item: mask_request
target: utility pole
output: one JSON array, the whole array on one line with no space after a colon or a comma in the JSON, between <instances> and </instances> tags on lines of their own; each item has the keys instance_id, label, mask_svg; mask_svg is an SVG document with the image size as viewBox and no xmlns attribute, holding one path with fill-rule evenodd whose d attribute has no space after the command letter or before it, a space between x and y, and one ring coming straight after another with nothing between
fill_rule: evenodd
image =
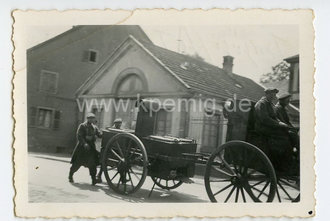
<instances>
[{"instance_id":1,"label":"utility pole","mask_svg":"<svg viewBox=\"0 0 330 221\"><path fill-rule=\"evenodd\" d=\"M181 41L182 43L181 36L181 27L179 27L178 41L177 39L178 43L178 47L177 52L180 53L181 53Z\"/></svg>"}]
</instances>

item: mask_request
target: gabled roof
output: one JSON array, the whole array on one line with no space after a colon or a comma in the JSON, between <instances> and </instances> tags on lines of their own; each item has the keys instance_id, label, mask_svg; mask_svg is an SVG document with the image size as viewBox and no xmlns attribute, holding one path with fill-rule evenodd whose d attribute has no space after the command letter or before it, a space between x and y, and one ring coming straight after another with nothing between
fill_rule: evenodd
<instances>
[{"instance_id":1,"label":"gabled roof","mask_svg":"<svg viewBox=\"0 0 330 221\"><path fill-rule=\"evenodd\" d=\"M191 92L211 96L226 98L232 98L236 93L237 99L247 98L253 101L259 100L264 95L264 88L251 79L235 74L227 74L223 69L187 55L184 55L155 45L149 42L138 40L133 36L129 36L128 40L135 42L138 45L150 55L165 69L175 78L179 81ZM100 73L97 71L91 78L87 80L77 92L78 94L86 89L91 85L90 82L95 80ZM111 59L112 55L104 62L103 66ZM118 49L113 53L115 54ZM99 68L100 71L103 68Z\"/></svg>"},{"instance_id":2,"label":"gabled roof","mask_svg":"<svg viewBox=\"0 0 330 221\"><path fill-rule=\"evenodd\" d=\"M80 39L82 39L97 33L101 31L111 31L119 33L124 31L133 35L137 38L148 42L152 42L149 38L139 25L77 25L66 31L54 37L32 47L27 50L28 53L35 52L41 49L47 50L54 47L58 48L62 46L55 43L60 41L59 40L66 38L62 43L64 45L70 44ZM78 35L74 35L74 33L79 33ZM125 40L126 37L121 40Z\"/></svg>"}]
</instances>

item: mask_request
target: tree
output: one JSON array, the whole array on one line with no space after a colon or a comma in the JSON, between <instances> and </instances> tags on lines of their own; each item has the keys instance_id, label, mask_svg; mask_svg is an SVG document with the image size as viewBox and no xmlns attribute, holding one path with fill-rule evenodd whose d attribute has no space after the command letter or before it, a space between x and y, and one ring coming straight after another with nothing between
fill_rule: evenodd
<instances>
[{"instance_id":1,"label":"tree","mask_svg":"<svg viewBox=\"0 0 330 221\"><path fill-rule=\"evenodd\" d=\"M277 82L285 79L289 79L290 72L289 69L290 65L287 62L283 61L278 64L272 67L272 72L267 73L262 75L260 79L260 83Z\"/></svg>"}]
</instances>

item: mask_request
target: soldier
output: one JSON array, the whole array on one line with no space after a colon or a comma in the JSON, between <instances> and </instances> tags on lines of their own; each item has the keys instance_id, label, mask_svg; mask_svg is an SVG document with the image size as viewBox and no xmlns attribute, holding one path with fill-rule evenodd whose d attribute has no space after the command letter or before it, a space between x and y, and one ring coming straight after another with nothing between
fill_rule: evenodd
<instances>
[{"instance_id":1,"label":"soldier","mask_svg":"<svg viewBox=\"0 0 330 221\"><path fill-rule=\"evenodd\" d=\"M284 128L288 128L288 125L278 119L275 109L275 105L273 105L277 102L277 98L276 95L279 91L275 88L267 88L269 89L265 89L265 96L263 97L256 103L255 108L255 129L258 133L270 136L274 134L275 133L280 133L282 132Z\"/></svg>"},{"instance_id":2,"label":"soldier","mask_svg":"<svg viewBox=\"0 0 330 221\"><path fill-rule=\"evenodd\" d=\"M121 129L122 123L122 119L120 118L116 118L114 121L114 123L112 127L111 128L117 129Z\"/></svg>"},{"instance_id":3,"label":"soldier","mask_svg":"<svg viewBox=\"0 0 330 221\"><path fill-rule=\"evenodd\" d=\"M292 94L285 93L278 98L279 102L275 105L275 108L278 119L285 123L291 127L293 127L291 123L290 122L289 116L288 116L286 108L290 101L291 95Z\"/></svg>"},{"instance_id":4,"label":"soldier","mask_svg":"<svg viewBox=\"0 0 330 221\"><path fill-rule=\"evenodd\" d=\"M288 130L291 143L293 147L299 148L299 137L297 131L291 123L287 111L287 106L288 106L290 102L291 94L287 93L285 93L279 97L279 101L277 105L276 103L275 109L278 119L285 123L289 126L289 129Z\"/></svg>"},{"instance_id":5,"label":"soldier","mask_svg":"<svg viewBox=\"0 0 330 221\"><path fill-rule=\"evenodd\" d=\"M122 119L120 118L116 118L114 121L114 123L112 127L110 128L117 129L121 129L122 121ZM103 174L102 165L97 175L96 183L97 181L97 183L101 183L102 181L102 172ZM101 157L104 150L104 147L102 147L101 150Z\"/></svg>"},{"instance_id":6,"label":"soldier","mask_svg":"<svg viewBox=\"0 0 330 221\"><path fill-rule=\"evenodd\" d=\"M95 146L96 137L100 137L103 136L95 124L94 126L95 120L95 115L92 113L87 113L87 120L83 123L79 125L77 132L77 136L78 142L74 150L71 161L72 166L71 166L69 174L69 182L73 183L73 175L81 166L88 167L89 171L92 181L92 185L96 185L96 167L99 161L98 152Z\"/></svg>"},{"instance_id":7,"label":"soldier","mask_svg":"<svg viewBox=\"0 0 330 221\"><path fill-rule=\"evenodd\" d=\"M288 131L290 126L284 122L280 121L277 115L274 104L278 101L276 95L279 91L274 88L265 89L265 96L258 101L255 106L255 131L262 136L265 143L264 143L262 148L270 159L276 170L282 172L287 171L291 166L292 151L290 139Z\"/></svg>"}]
</instances>

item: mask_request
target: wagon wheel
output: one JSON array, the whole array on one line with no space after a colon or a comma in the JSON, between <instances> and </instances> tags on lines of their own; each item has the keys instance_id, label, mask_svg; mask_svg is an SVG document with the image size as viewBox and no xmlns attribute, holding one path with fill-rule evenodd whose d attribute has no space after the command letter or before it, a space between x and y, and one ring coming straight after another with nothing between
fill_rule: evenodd
<instances>
[{"instance_id":1,"label":"wagon wheel","mask_svg":"<svg viewBox=\"0 0 330 221\"><path fill-rule=\"evenodd\" d=\"M121 194L131 194L138 190L143 184L146 178L147 174L147 163L148 165L147 154L145 148L142 142L135 135L128 133L119 133L111 138L106 145L102 159L102 168L104 172L107 182L110 188L117 192Z\"/></svg>"},{"instance_id":2,"label":"wagon wheel","mask_svg":"<svg viewBox=\"0 0 330 221\"><path fill-rule=\"evenodd\" d=\"M160 179L162 178L154 177L153 176L151 177L154 183L159 187L163 189L169 190L174 189L182 185L183 183L183 181L179 180L173 180L175 179L170 180Z\"/></svg>"},{"instance_id":3,"label":"wagon wheel","mask_svg":"<svg viewBox=\"0 0 330 221\"><path fill-rule=\"evenodd\" d=\"M276 190L276 177L274 169L270 161L264 153L256 147L248 143L241 141L230 141L216 149L212 154L207 162L204 180L207 193L211 202L245 202L243 203L251 201L256 202L272 202L275 196Z\"/></svg>"},{"instance_id":4,"label":"wagon wheel","mask_svg":"<svg viewBox=\"0 0 330 221\"><path fill-rule=\"evenodd\" d=\"M300 192L299 177L285 177L279 176L277 180L277 187L276 198L274 198L278 200L278 202L300 202Z\"/></svg>"}]
</instances>

